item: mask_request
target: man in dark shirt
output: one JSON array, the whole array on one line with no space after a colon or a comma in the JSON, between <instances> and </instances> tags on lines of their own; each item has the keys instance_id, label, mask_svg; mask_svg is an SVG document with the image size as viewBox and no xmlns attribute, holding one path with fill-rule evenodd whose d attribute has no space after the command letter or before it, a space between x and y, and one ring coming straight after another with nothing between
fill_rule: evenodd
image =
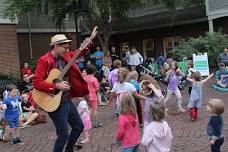
<instances>
[{"instance_id":1,"label":"man in dark shirt","mask_svg":"<svg viewBox=\"0 0 228 152\"><path fill-rule=\"evenodd\" d=\"M224 63L226 67L227 65L228 67L228 47L225 47L224 50L224 52L220 54L217 58L218 63L221 64L219 63Z\"/></svg>"},{"instance_id":2,"label":"man in dark shirt","mask_svg":"<svg viewBox=\"0 0 228 152\"><path fill-rule=\"evenodd\" d=\"M119 59L119 57L116 51L116 48L113 46L111 49L111 55L112 63L117 59Z\"/></svg>"}]
</instances>

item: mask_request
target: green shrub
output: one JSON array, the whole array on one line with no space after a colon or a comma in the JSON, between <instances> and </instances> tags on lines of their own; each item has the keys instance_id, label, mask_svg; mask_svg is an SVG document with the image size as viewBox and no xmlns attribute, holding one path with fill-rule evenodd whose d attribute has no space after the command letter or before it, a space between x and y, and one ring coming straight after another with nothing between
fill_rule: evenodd
<instances>
[{"instance_id":1,"label":"green shrub","mask_svg":"<svg viewBox=\"0 0 228 152\"><path fill-rule=\"evenodd\" d=\"M29 64L31 69L32 69L33 73L34 72L36 67L37 59L32 59Z\"/></svg>"},{"instance_id":2,"label":"green shrub","mask_svg":"<svg viewBox=\"0 0 228 152\"><path fill-rule=\"evenodd\" d=\"M11 84L15 84L20 90L23 86L23 81L21 79L15 78L11 76L8 76L4 74L0 73L0 80L2 81L6 81L4 83L0 83L0 90L5 89L6 85Z\"/></svg>"},{"instance_id":3,"label":"green shrub","mask_svg":"<svg viewBox=\"0 0 228 152\"><path fill-rule=\"evenodd\" d=\"M208 58L210 67L212 68L217 66L217 56L221 53L223 52L224 48L228 46L228 35L224 34L223 34L220 32L216 32L212 33L206 33L206 35L204 36L200 36L197 38L190 38L186 41L178 45L175 49L171 51L172 55L180 61L184 58L191 58L193 53L203 53L207 52L208 54Z\"/></svg>"}]
</instances>

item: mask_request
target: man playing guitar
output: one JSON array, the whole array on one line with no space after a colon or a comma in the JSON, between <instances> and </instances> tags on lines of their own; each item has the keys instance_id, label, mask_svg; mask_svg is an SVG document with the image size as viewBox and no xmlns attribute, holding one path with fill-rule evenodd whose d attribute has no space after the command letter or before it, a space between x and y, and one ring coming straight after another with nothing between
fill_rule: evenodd
<instances>
[{"instance_id":1,"label":"man playing guitar","mask_svg":"<svg viewBox=\"0 0 228 152\"><path fill-rule=\"evenodd\" d=\"M53 69L56 68L62 71L65 66L75 53L69 51L69 47L71 40L68 40L65 35L61 34L57 34L51 38L51 44L50 42L51 49L48 53L43 56L38 60L36 70L33 79L33 87L37 90L45 92L49 94L55 94L59 90L64 91L61 98L61 102L57 110L48 113L53 122L56 129L57 138L55 142L54 148L54 152L63 152L64 147L66 144L65 152L73 152L74 147L76 142L84 128L82 121L74 104L72 103L71 98L76 97L82 97L88 95L88 89L87 84L82 77L79 69L75 63L71 65L69 70L60 83L48 83L44 80L48 77L49 72ZM97 33L97 27L95 27L89 38L90 42L87 46L82 49L80 54L79 54L78 58L84 55L89 49L92 43L92 40L96 37ZM68 133L68 122L72 129L69 135Z\"/></svg>"}]
</instances>

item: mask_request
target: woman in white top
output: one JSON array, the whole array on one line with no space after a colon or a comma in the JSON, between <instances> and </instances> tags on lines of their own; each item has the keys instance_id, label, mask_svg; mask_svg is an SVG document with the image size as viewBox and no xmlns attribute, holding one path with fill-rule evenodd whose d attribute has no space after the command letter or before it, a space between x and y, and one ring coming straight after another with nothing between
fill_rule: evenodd
<instances>
[{"instance_id":1,"label":"woman in white top","mask_svg":"<svg viewBox=\"0 0 228 152\"><path fill-rule=\"evenodd\" d=\"M103 74L107 79L110 73L110 70L112 65L112 61L111 56L109 51L108 49L105 53L105 56L103 58L103 64L102 71L103 69Z\"/></svg>"},{"instance_id":2,"label":"woman in white top","mask_svg":"<svg viewBox=\"0 0 228 152\"><path fill-rule=\"evenodd\" d=\"M136 67L142 63L143 63L143 58L139 52L137 51L135 47L132 47L131 52L129 59L129 65L131 66L131 70L135 70Z\"/></svg>"}]
</instances>

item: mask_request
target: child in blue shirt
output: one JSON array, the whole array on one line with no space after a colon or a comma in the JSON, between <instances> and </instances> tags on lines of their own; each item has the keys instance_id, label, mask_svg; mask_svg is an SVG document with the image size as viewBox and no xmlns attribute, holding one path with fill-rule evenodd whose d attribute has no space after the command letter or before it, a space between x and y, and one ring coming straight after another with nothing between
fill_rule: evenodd
<instances>
[{"instance_id":1,"label":"child in blue shirt","mask_svg":"<svg viewBox=\"0 0 228 152\"><path fill-rule=\"evenodd\" d=\"M104 54L100 49L100 47L98 47L97 46L96 51L94 54L96 59L95 64L97 68L101 68L103 64L103 60Z\"/></svg>"},{"instance_id":2,"label":"child in blue shirt","mask_svg":"<svg viewBox=\"0 0 228 152\"><path fill-rule=\"evenodd\" d=\"M132 84L134 86L138 93L139 93L140 85L138 82L138 76L139 76L137 71L132 71L128 73L128 82ZM142 111L140 100L134 97L135 99L136 106L137 110L137 113L139 121L140 126L144 125L143 124Z\"/></svg>"},{"instance_id":3,"label":"child in blue shirt","mask_svg":"<svg viewBox=\"0 0 228 152\"><path fill-rule=\"evenodd\" d=\"M212 99L208 101L210 102L209 103L206 108L208 112L209 112L211 116L209 117L209 121L207 127L207 133L209 137L209 143L211 146L211 152L220 152L220 148L223 143L224 143L223 126L223 119L222 115L224 111L224 103L219 99Z\"/></svg>"},{"instance_id":4,"label":"child in blue shirt","mask_svg":"<svg viewBox=\"0 0 228 152\"><path fill-rule=\"evenodd\" d=\"M0 107L1 110L5 110L5 112L4 114L10 129L9 131L11 132L12 136L12 140L11 144L13 145L21 143L21 141L19 137L19 117L20 113L19 104L20 97L18 95L18 91L16 85L12 84L11 84L7 86L8 96L8 97L4 99L3 103Z\"/></svg>"}]
</instances>

